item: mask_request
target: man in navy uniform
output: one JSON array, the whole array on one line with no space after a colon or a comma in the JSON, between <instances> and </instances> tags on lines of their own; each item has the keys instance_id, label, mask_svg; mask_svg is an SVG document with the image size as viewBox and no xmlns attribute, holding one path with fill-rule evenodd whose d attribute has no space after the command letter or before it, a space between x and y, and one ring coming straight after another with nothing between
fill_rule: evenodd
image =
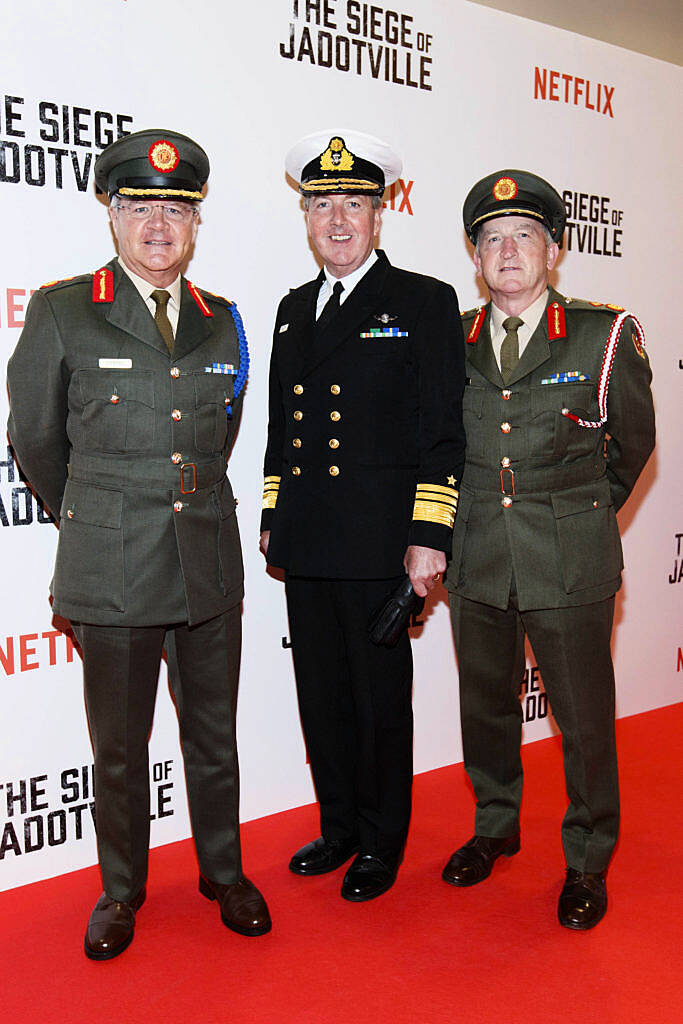
<instances>
[{"instance_id":1,"label":"man in navy uniform","mask_svg":"<svg viewBox=\"0 0 683 1024\"><path fill-rule=\"evenodd\" d=\"M461 719L465 762L477 799L474 837L453 854L442 875L448 883L466 887L486 879L499 855L511 856L520 849L519 810L523 783L520 753L522 711L518 697L524 666L524 635L529 637L563 741L565 774L569 805L561 829L567 872L558 907L559 920L565 927L584 930L596 925L607 909L605 874L618 834L619 804L614 722L615 690L610 646L615 592L619 588L623 563L616 513L628 497L654 445L654 419L650 385L651 375L639 322L619 307L564 297L547 285L565 226L565 207L555 188L535 174L502 169L474 185L464 203L465 230L475 247L474 261L490 292L491 303L464 315L468 380L464 398L467 456L447 578L460 677Z\"/></svg>"},{"instance_id":2,"label":"man in navy uniform","mask_svg":"<svg viewBox=\"0 0 683 1024\"><path fill-rule=\"evenodd\" d=\"M270 928L269 912L259 891L242 875L239 835L239 788L235 720L241 637L242 562L234 499L225 469L241 406L248 356L241 320L234 303L195 288L181 273L197 236L198 205L209 173L208 157L194 141L175 132L149 129L117 140L100 154L95 169L97 185L110 196L109 212L120 255L97 271L39 289L30 301L24 329L8 368L11 410L8 432L24 472L60 525L53 589L54 612L72 621L83 652L86 704L94 748L98 852L104 888L87 925L84 950L90 959L105 960L120 954L133 939L136 913L144 902L149 839L148 743L163 643L169 647L193 830L200 869L200 892L219 903L224 924L245 935L260 935Z\"/></svg>"},{"instance_id":3,"label":"man in navy uniform","mask_svg":"<svg viewBox=\"0 0 683 1024\"><path fill-rule=\"evenodd\" d=\"M322 836L293 854L289 869L300 875L315 875L335 870L357 853L343 880L342 897L355 902L378 897L393 884L401 860L410 817L412 774L412 663L409 638L405 632L395 649L372 644L367 622L408 573L417 596L427 595L445 570L464 454L461 401L464 378L463 343L457 299L452 287L437 280L394 268L374 244L380 230L383 190L400 174L400 160L386 144L360 133L327 131L308 136L291 150L285 164L303 194L308 235L324 267L316 279L292 291L281 302L276 318L270 376L269 424L265 468L262 547L271 565L283 568L301 718L320 807Z\"/></svg>"}]
</instances>

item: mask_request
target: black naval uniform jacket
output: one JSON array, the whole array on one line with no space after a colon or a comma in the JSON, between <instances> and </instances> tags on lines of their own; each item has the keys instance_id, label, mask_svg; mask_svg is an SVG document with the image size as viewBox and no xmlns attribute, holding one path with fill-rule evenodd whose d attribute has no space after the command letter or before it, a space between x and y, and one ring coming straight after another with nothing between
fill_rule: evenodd
<instances>
[{"instance_id":1,"label":"black naval uniform jacket","mask_svg":"<svg viewBox=\"0 0 683 1024\"><path fill-rule=\"evenodd\" d=\"M267 561L292 575L338 579L392 578L402 575L405 550L410 543L448 551L465 448L461 411L464 370L463 340L457 298L450 284L392 267L381 250L375 263L364 275L328 326L315 333L315 310L322 275L289 293L280 303L275 324L269 387L269 421L261 530L271 530Z\"/></svg>"},{"instance_id":2,"label":"black naval uniform jacket","mask_svg":"<svg viewBox=\"0 0 683 1024\"><path fill-rule=\"evenodd\" d=\"M467 449L446 588L465 598L502 609L507 609L513 573L520 611L584 605L608 598L619 588L623 559L616 513L630 493L653 448L655 433L649 362L632 319L625 319L611 362L611 374L606 395L606 422L600 423L599 387L608 336L622 309L568 298L549 288L547 308L507 385L503 382L490 341L490 305L464 314L468 381L463 401Z\"/></svg>"},{"instance_id":3,"label":"black naval uniform jacket","mask_svg":"<svg viewBox=\"0 0 683 1024\"><path fill-rule=\"evenodd\" d=\"M227 457L236 429L241 397L229 420L225 405L232 405L234 374L215 372L215 366L239 368L240 344L228 301L182 283L181 307L172 358L144 302L116 259L99 271L41 288L29 302L25 326L8 367L10 402L9 436L25 475L61 525L53 583L54 612L73 621L103 625L140 626L206 621L240 602L243 594L243 571L234 497L226 474Z\"/></svg>"}]
</instances>

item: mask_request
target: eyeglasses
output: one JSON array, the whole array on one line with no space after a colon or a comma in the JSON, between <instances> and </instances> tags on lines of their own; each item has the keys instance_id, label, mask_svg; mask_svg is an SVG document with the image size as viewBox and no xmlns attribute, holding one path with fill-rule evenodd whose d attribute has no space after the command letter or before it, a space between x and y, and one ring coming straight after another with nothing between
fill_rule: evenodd
<instances>
[{"instance_id":1,"label":"eyeglasses","mask_svg":"<svg viewBox=\"0 0 683 1024\"><path fill-rule=\"evenodd\" d=\"M149 219L154 215L155 211L160 211L168 221L178 223L186 223L196 216L198 212L195 207L186 204L170 205L157 203L151 204L131 204L118 202L115 207L123 212L132 219L141 221Z\"/></svg>"}]
</instances>

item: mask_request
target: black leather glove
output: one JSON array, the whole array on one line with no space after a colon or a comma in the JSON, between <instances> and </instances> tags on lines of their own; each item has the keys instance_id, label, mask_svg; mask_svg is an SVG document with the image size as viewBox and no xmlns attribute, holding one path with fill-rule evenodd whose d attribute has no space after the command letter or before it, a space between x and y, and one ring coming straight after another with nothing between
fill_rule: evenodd
<instances>
[{"instance_id":1,"label":"black leather glove","mask_svg":"<svg viewBox=\"0 0 683 1024\"><path fill-rule=\"evenodd\" d=\"M424 607L424 598L418 597L413 588L408 574L403 581L389 597L384 604L370 619L368 626L370 638L374 644L386 646L392 648L396 646L403 632L409 624L411 615L419 615Z\"/></svg>"}]
</instances>

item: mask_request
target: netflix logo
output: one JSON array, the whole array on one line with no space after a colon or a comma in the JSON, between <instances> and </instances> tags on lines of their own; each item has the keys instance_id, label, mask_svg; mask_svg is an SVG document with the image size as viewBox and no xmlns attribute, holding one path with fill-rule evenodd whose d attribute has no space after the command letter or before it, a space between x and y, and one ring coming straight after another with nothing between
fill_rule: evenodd
<instances>
[{"instance_id":1,"label":"netflix logo","mask_svg":"<svg viewBox=\"0 0 683 1024\"><path fill-rule=\"evenodd\" d=\"M614 118L612 103L615 87L573 75L535 66L534 71L534 86L533 99L551 102L559 102L580 107Z\"/></svg>"},{"instance_id":2,"label":"netflix logo","mask_svg":"<svg viewBox=\"0 0 683 1024\"><path fill-rule=\"evenodd\" d=\"M54 628L48 631L10 636L0 637L0 667L6 676L46 667L55 667L58 663L65 664L73 662L74 656L74 643L71 637Z\"/></svg>"},{"instance_id":3,"label":"netflix logo","mask_svg":"<svg viewBox=\"0 0 683 1024\"><path fill-rule=\"evenodd\" d=\"M401 213L406 213L413 217L413 211L410 200L410 194L415 181L410 180L406 183L400 178L386 189L383 205L384 208Z\"/></svg>"}]
</instances>

